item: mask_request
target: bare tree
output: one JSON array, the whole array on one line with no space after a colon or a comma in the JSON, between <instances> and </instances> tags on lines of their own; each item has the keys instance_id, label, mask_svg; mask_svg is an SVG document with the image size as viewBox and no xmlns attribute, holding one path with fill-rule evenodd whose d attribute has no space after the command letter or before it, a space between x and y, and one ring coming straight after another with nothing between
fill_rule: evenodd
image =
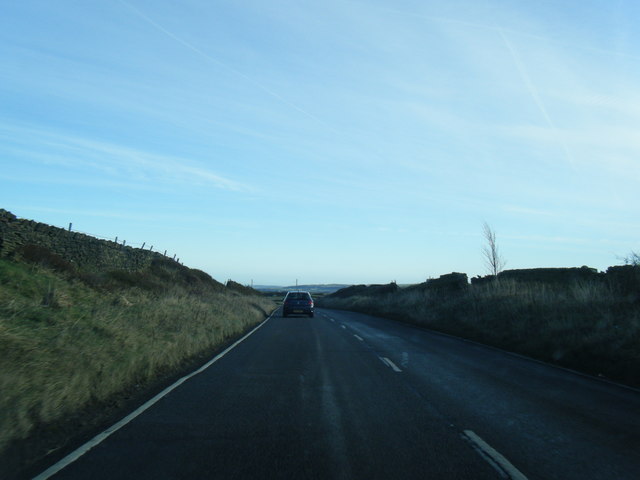
<instances>
[{"instance_id":1,"label":"bare tree","mask_svg":"<svg viewBox=\"0 0 640 480\"><path fill-rule=\"evenodd\" d=\"M640 254L634 251L631 251L627 256L623 258L625 265L640 266Z\"/></svg>"},{"instance_id":2,"label":"bare tree","mask_svg":"<svg viewBox=\"0 0 640 480\"><path fill-rule=\"evenodd\" d=\"M487 222L484 222L483 227L483 234L486 244L482 249L482 252L485 259L485 264L491 275L497 276L504 268L506 264L506 262L500 253L497 244L495 231L491 228Z\"/></svg>"}]
</instances>

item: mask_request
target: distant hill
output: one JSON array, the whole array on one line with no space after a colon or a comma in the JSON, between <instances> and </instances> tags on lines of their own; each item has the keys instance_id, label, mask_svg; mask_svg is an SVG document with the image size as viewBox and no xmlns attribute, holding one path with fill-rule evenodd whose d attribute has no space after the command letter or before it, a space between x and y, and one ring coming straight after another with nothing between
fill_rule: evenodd
<instances>
[{"instance_id":1,"label":"distant hill","mask_svg":"<svg viewBox=\"0 0 640 480\"><path fill-rule=\"evenodd\" d=\"M259 285L255 285L252 287L256 290L267 293L272 292L292 291L297 290L307 291L311 293L318 293L329 294L348 286L347 284L312 284L308 285L288 286Z\"/></svg>"}]
</instances>

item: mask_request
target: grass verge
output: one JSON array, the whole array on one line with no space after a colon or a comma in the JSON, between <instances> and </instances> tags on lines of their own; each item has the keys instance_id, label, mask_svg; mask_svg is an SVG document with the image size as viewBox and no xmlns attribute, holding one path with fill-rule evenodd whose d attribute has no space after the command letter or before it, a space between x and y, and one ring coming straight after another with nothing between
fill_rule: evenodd
<instances>
[{"instance_id":1,"label":"grass verge","mask_svg":"<svg viewBox=\"0 0 640 480\"><path fill-rule=\"evenodd\" d=\"M185 275L185 267L161 265L162 275L152 272L137 275L123 273L92 276L89 281L82 275L74 276L37 265L0 259L0 415L0 458L14 442L24 441L34 432L58 423L91 405L105 405L124 392L138 389L180 369L186 361L208 352L263 320L276 307L272 302L257 295L252 296L221 288L208 288L206 274L200 272L203 282ZM180 275L189 281L178 281Z\"/></svg>"}]
</instances>

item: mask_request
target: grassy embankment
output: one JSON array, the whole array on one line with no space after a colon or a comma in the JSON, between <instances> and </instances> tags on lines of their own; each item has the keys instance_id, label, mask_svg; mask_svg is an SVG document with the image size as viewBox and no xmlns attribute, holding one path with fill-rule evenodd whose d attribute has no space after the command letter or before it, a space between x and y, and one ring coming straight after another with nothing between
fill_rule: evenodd
<instances>
[{"instance_id":1,"label":"grassy embankment","mask_svg":"<svg viewBox=\"0 0 640 480\"><path fill-rule=\"evenodd\" d=\"M154 261L152 267L142 272L121 271L80 273L57 256L51 256L45 262L49 267L0 259L0 439L0 455L12 442L29 436L37 427L58 422L91 405L105 405L127 389L144 388L163 376L178 372L188 360L206 353L263 320L275 307L274 303L259 296L248 296L226 288L201 271L189 269L169 260Z\"/></svg>"},{"instance_id":2,"label":"grassy embankment","mask_svg":"<svg viewBox=\"0 0 640 480\"><path fill-rule=\"evenodd\" d=\"M500 281L482 285L471 285L462 292L447 292L424 289L401 289L394 293L372 296L363 295L338 298L329 296L320 301L323 307L356 311L402 321L479 342L594 375L598 375L640 388L640 299L637 294L621 294L604 282L578 283L564 287L533 283L520 283L513 281Z\"/></svg>"}]
</instances>

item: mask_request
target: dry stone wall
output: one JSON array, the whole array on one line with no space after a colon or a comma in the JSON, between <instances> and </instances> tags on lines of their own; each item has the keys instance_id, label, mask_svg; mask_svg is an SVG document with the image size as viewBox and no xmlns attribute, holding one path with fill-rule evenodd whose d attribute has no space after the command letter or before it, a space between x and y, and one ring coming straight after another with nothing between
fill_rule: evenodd
<instances>
[{"instance_id":1,"label":"dry stone wall","mask_svg":"<svg viewBox=\"0 0 640 480\"><path fill-rule=\"evenodd\" d=\"M388 294L397 292L398 288L397 283L393 282L388 284L358 285L349 286L338 290L329 296L341 298L346 298L352 296L371 296Z\"/></svg>"},{"instance_id":2,"label":"dry stone wall","mask_svg":"<svg viewBox=\"0 0 640 480\"><path fill-rule=\"evenodd\" d=\"M12 257L19 256L22 248L28 245L37 245L48 249L82 270L101 269L105 268L112 269L139 270L149 266L154 258L165 258L161 253L121 245L113 241L101 240L91 236L33 221L18 218L10 212L0 209L0 257Z\"/></svg>"},{"instance_id":3,"label":"dry stone wall","mask_svg":"<svg viewBox=\"0 0 640 480\"><path fill-rule=\"evenodd\" d=\"M407 287L406 286L406 291L410 291L414 290L421 291L438 291L439 293L456 292L461 292L466 290L470 284L466 273L453 272L451 273L442 275L438 278L429 279L425 282Z\"/></svg>"}]
</instances>

